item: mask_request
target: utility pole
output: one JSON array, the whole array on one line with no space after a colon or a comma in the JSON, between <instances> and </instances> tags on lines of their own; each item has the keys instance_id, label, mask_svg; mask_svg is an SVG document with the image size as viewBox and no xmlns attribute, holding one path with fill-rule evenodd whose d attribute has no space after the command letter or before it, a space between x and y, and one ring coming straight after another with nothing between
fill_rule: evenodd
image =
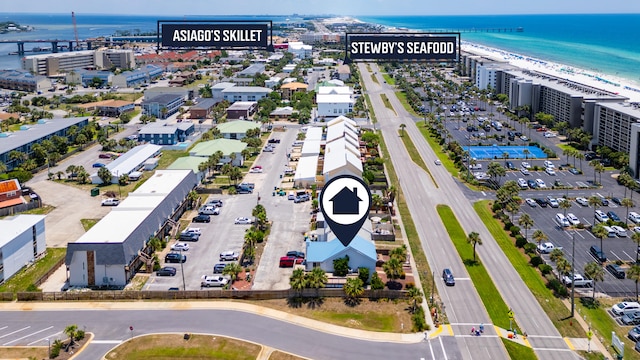
<instances>
[{"instance_id":1,"label":"utility pole","mask_svg":"<svg viewBox=\"0 0 640 360\"><path fill-rule=\"evenodd\" d=\"M572 279L571 300L571 316L573 319L575 312L575 237L576 231L574 230L572 234L572 264L571 268L572 274L571 273Z\"/></svg>"}]
</instances>

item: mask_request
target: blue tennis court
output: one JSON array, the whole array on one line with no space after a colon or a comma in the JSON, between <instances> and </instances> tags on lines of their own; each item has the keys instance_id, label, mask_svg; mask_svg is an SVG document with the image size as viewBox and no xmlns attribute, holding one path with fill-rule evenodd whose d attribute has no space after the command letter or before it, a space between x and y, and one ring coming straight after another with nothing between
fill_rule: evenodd
<instances>
[{"instance_id":1,"label":"blue tennis court","mask_svg":"<svg viewBox=\"0 0 640 360\"><path fill-rule=\"evenodd\" d=\"M463 147L463 149L470 152L471 157L480 160L504 159L504 154L507 153L509 159L544 159L548 157L540 148L533 146L502 146L494 145L492 146L479 146ZM525 149L528 152L525 154Z\"/></svg>"}]
</instances>

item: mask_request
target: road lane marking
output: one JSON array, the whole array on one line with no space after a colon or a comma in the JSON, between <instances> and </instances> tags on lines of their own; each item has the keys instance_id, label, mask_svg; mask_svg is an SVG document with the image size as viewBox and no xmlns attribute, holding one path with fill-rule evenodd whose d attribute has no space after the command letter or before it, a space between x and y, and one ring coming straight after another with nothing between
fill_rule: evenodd
<instances>
[{"instance_id":1,"label":"road lane marking","mask_svg":"<svg viewBox=\"0 0 640 360\"><path fill-rule=\"evenodd\" d=\"M435 360L436 359L435 356L431 341L429 341L429 347L431 354L431 358Z\"/></svg>"},{"instance_id":2,"label":"road lane marking","mask_svg":"<svg viewBox=\"0 0 640 360\"><path fill-rule=\"evenodd\" d=\"M570 339L565 337L564 339L563 337L563 339L568 346L572 351L575 351L575 348L571 342Z\"/></svg>"},{"instance_id":3,"label":"road lane marking","mask_svg":"<svg viewBox=\"0 0 640 360\"><path fill-rule=\"evenodd\" d=\"M27 344L29 346L35 345L36 344L42 341L47 341L47 339L51 339L53 340L57 339L58 335L62 335L62 331L56 333L42 338Z\"/></svg>"},{"instance_id":4,"label":"road lane marking","mask_svg":"<svg viewBox=\"0 0 640 360\"><path fill-rule=\"evenodd\" d=\"M610 253L614 255L618 260L622 260L616 253L610 250Z\"/></svg>"},{"instance_id":5,"label":"road lane marking","mask_svg":"<svg viewBox=\"0 0 640 360\"><path fill-rule=\"evenodd\" d=\"M6 346L23 339L37 334L48 330L54 327L52 326L49 327L30 334L24 336L13 340L3 344L3 346Z\"/></svg>"},{"instance_id":6,"label":"road lane marking","mask_svg":"<svg viewBox=\"0 0 640 360\"><path fill-rule=\"evenodd\" d=\"M440 336L439 341L443 352L444 358L446 360L448 360L448 358L446 354L446 351L444 345L442 341L442 339Z\"/></svg>"},{"instance_id":7,"label":"road lane marking","mask_svg":"<svg viewBox=\"0 0 640 360\"><path fill-rule=\"evenodd\" d=\"M11 335L16 333L27 329L31 327L29 326L23 328L12 332L4 335L2 336L0 336L0 338L3 338Z\"/></svg>"}]
</instances>

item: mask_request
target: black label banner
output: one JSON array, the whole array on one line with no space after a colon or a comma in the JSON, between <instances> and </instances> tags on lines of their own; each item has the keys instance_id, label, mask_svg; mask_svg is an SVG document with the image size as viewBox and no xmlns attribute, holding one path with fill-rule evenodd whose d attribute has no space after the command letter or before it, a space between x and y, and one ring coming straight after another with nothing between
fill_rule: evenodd
<instances>
[{"instance_id":1,"label":"black label banner","mask_svg":"<svg viewBox=\"0 0 640 360\"><path fill-rule=\"evenodd\" d=\"M353 60L411 60L434 61L457 61L459 48L459 36L426 33L396 34L382 33L376 34L368 33L366 34L347 34L346 41L346 45L347 57Z\"/></svg>"},{"instance_id":2,"label":"black label banner","mask_svg":"<svg viewBox=\"0 0 640 360\"><path fill-rule=\"evenodd\" d=\"M195 24L191 23L184 23L180 24L170 23L159 24L161 36L162 47L201 48L217 49L234 48L256 48L267 49L268 43L268 26L265 24L241 24L199 23Z\"/></svg>"}]
</instances>

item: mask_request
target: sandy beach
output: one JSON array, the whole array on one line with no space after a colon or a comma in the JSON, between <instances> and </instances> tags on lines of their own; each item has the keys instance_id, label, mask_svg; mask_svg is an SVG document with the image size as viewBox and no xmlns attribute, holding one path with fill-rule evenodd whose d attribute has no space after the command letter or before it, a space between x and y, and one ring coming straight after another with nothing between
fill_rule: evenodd
<instances>
[{"instance_id":1,"label":"sandy beach","mask_svg":"<svg viewBox=\"0 0 640 360\"><path fill-rule=\"evenodd\" d=\"M586 70L551 62L482 45L464 42L461 47L463 51L482 56L499 61L503 61L518 68L536 71L557 77L584 84L589 86L628 97L630 102L640 102L640 85L634 83L626 79L618 78L608 75L594 73Z\"/></svg>"}]
</instances>

